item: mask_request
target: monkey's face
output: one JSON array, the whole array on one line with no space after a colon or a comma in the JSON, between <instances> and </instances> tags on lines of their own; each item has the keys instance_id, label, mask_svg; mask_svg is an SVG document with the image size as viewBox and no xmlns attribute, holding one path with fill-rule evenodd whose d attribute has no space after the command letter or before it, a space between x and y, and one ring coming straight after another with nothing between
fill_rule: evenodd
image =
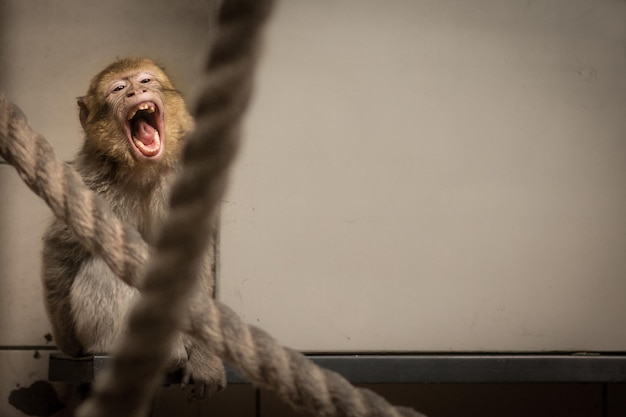
<instances>
[{"instance_id":1,"label":"monkey's face","mask_svg":"<svg viewBox=\"0 0 626 417\"><path fill-rule=\"evenodd\" d=\"M97 149L99 154L104 154L130 167L151 165L164 159L168 162L176 158L181 138L191 127L191 119L186 110L181 96L174 88L164 71L150 60L144 59L125 59L112 64L94 78L87 95L79 99L80 117L89 145Z\"/></svg>"},{"instance_id":2,"label":"monkey's face","mask_svg":"<svg viewBox=\"0 0 626 417\"><path fill-rule=\"evenodd\" d=\"M130 150L136 158L145 160L158 159L162 156L165 143L164 114L163 100L160 92L162 88L154 73L149 71L142 71L122 74L108 83L105 88L106 100L112 109L114 117L123 131Z\"/></svg>"}]
</instances>

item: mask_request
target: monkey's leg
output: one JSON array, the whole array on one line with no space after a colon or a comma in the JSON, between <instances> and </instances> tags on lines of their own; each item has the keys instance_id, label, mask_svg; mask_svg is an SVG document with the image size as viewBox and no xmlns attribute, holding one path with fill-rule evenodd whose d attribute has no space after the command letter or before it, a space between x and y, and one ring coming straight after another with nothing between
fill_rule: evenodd
<instances>
[{"instance_id":1,"label":"monkey's leg","mask_svg":"<svg viewBox=\"0 0 626 417\"><path fill-rule=\"evenodd\" d=\"M188 356L188 362L184 365L182 387L191 382L195 383L194 387L189 395L189 400L201 399L212 395L225 388L227 383L225 371L223 363L219 357L215 355L205 342L199 341L189 335L190 328L186 328L187 332L183 336L184 341ZM205 268L205 274L191 300L190 306L192 310L194 305L202 305L205 299L212 296L214 287L212 284L214 275Z\"/></svg>"},{"instance_id":2,"label":"monkey's leg","mask_svg":"<svg viewBox=\"0 0 626 417\"><path fill-rule=\"evenodd\" d=\"M87 252L74 238L73 234L60 221L56 221L51 224L44 236L43 243L42 278L44 301L52 329L55 344L62 352L71 356L77 356L81 355L83 347L76 333L76 324L72 313L70 299L72 286L77 272L84 259L89 256Z\"/></svg>"}]
</instances>

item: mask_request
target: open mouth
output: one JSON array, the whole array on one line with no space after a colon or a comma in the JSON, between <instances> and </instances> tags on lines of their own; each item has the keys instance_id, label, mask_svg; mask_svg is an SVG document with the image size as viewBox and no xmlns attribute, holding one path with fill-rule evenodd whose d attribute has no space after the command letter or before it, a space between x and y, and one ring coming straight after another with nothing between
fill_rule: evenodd
<instances>
[{"instance_id":1,"label":"open mouth","mask_svg":"<svg viewBox=\"0 0 626 417\"><path fill-rule=\"evenodd\" d=\"M157 104L153 102L143 102L135 106L128 112L127 119L127 134L131 143L140 156L148 158L157 158L161 153L163 149L161 135L163 123L162 114Z\"/></svg>"}]
</instances>

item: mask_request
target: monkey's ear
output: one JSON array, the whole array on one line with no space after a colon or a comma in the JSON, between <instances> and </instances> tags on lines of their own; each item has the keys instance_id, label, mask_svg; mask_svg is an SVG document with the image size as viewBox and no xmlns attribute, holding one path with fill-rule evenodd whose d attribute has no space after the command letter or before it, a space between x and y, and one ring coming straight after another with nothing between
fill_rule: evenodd
<instances>
[{"instance_id":1,"label":"monkey's ear","mask_svg":"<svg viewBox=\"0 0 626 417\"><path fill-rule=\"evenodd\" d=\"M79 107L79 117L81 124L84 130L86 127L86 123L89 113L89 111L88 98L85 96L77 98L77 102Z\"/></svg>"}]
</instances>

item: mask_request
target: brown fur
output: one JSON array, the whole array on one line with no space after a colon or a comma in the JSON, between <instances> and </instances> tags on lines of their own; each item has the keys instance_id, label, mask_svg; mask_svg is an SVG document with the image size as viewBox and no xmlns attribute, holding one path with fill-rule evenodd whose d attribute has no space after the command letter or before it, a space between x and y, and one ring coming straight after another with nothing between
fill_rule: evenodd
<instances>
[{"instance_id":1,"label":"brown fur","mask_svg":"<svg viewBox=\"0 0 626 417\"><path fill-rule=\"evenodd\" d=\"M81 123L85 132L85 141L73 163L89 187L107 200L114 212L124 221L135 226L148 243L153 243L166 213L168 197L172 181L179 169L179 158L185 134L192 128L193 123L181 96L176 90L163 69L149 59L124 59L113 63L93 78L86 95L78 99ZM115 276L102 259L91 254L79 244L71 231L58 220L54 220L44 236L43 265L44 296L57 346L65 353L74 356L111 352L125 329L125 317L138 292ZM186 374L202 387L198 394L202 397L207 384L211 390L225 385L224 371L220 361L205 348L196 344L186 336L182 337L173 355L172 362L185 368ZM144 101L155 102L163 119L160 134L162 152L156 157L143 158L126 135L125 127L130 109ZM212 296L214 285L213 251L207 254L202 286L205 290L197 296Z\"/></svg>"}]
</instances>

